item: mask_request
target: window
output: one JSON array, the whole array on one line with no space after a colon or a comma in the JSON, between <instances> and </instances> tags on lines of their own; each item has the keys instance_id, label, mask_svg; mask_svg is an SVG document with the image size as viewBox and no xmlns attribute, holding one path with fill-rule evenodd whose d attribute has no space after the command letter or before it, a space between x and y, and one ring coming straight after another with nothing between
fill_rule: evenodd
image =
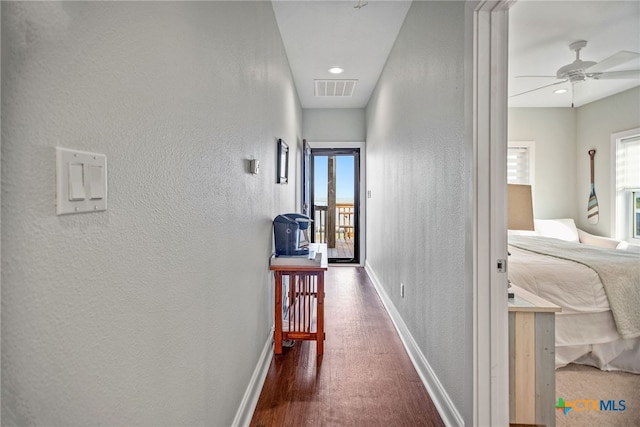
<instances>
[{"instance_id":1,"label":"window","mask_svg":"<svg viewBox=\"0 0 640 427\"><path fill-rule=\"evenodd\" d=\"M640 239L640 191L635 191L632 193L633 213L633 229L632 231L634 239Z\"/></svg>"},{"instance_id":2,"label":"window","mask_svg":"<svg viewBox=\"0 0 640 427\"><path fill-rule=\"evenodd\" d=\"M612 182L614 186L612 193L614 200L612 204L614 211L612 228L613 236L621 240L625 240L630 243L640 245L640 127L629 131L613 134L611 139L612 151Z\"/></svg>"},{"instance_id":3,"label":"window","mask_svg":"<svg viewBox=\"0 0 640 427\"><path fill-rule=\"evenodd\" d=\"M528 141L523 142L515 141L511 141L508 143L507 162L507 182L510 184L524 184L533 185L534 181L534 141Z\"/></svg>"}]
</instances>

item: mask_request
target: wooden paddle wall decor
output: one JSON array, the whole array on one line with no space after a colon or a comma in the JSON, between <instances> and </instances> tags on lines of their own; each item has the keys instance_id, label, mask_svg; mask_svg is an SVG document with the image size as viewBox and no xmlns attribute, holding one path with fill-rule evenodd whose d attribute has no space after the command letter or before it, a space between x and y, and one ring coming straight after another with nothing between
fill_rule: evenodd
<instances>
[{"instance_id":1,"label":"wooden paddle wall decor","mask_svg":"<svg viewBox=\"0 0 640 427\"><path fill-rule=\"evenodd\" d=\"M597 224L599 221L599 207L594 184L594 159L596 151L597 150L593 149L588 151L590 158L590 194L589 196L587 212L589 224Z\"/></svg>"}]
</instances>

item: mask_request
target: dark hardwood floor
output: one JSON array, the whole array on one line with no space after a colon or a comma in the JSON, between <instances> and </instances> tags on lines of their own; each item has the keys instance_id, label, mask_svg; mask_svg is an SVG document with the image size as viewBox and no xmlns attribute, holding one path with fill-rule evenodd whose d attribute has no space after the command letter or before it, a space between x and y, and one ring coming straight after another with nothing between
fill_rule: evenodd
<instances>
[{"instance_id":1,"label":"dark hardwood floor","mask_svg":"<svg viewBox=\"0 0 640 427\"><path fill-rule=\"evenodd\" d=\"M325 325L326 336L324 356L316 356L316 342L298 341L293 348L285 349L282 355L274 356L250 426L262 427L281 426L438 426L444 425L437 411L412 364L391 321L364 270L357 267L330 267L326 274Z\"/></svg>"}]
</instances>

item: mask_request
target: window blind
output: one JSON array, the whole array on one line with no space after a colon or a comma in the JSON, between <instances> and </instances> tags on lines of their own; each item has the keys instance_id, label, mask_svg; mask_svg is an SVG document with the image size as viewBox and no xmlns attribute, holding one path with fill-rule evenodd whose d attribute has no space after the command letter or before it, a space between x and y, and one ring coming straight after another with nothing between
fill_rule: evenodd
<instances>
[{"instance_id":1,"label":"window blind","mask_svg":"<svg viewBox=\"0 0 640 427\"><path fill-rule=\"evenodd\" d=\"M515 147L508 147L507 158L507 182L511 184L530 184L529 179L530 173L529 169L530 165L529 156L529 151L528 147Z\"/></svg>"},{"instance_id":2,"label":"window blind","mask_svg":"<svg viewBox=\"0 0 640 427\"><path fill-rule=\"evenodd\" d=\"M616 167L617 189L624 189L640 188L640 135L636 135L619 141L619 145L617 150Z\"/></svg>"}]
</instances>

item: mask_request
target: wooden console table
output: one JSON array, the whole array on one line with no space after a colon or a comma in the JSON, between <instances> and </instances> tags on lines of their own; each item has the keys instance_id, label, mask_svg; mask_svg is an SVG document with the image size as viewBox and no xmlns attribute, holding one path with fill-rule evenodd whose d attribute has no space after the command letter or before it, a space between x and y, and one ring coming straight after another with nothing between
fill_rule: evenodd
<instances>
[{"instance_id":1,"label":"wooden console table","mask_svg":"<svg viewBox=\"0 0 640 427\"><path fill-rule=\"evenodd\" d=\"M555 312L560 312L561 308L515 285L512 289L515 295L513 299L509 299L508 309L509 315L509 384L510 424L533 424L551 427L555 426Z\"/></svg>"},{"instance_id":2,"label":"wooden console table","mask_svg":"<svg viewBox=\"0 0 640 427\"><path fill-rule=\"evenodd\" d=\"M322 356L324 347L324 273L327 269L328 263L326 244L310 244L310 251L318 255L312 260L307 258L271 257L270 270L274 271L275 281L275 305L274 318L275 322L274 339L274 354L282 354L282 340L316 340L317 354ZM283 286L287 287L283 295ZM282 299L285 294L287 299Z\"/></svg>"}]
</instances>

